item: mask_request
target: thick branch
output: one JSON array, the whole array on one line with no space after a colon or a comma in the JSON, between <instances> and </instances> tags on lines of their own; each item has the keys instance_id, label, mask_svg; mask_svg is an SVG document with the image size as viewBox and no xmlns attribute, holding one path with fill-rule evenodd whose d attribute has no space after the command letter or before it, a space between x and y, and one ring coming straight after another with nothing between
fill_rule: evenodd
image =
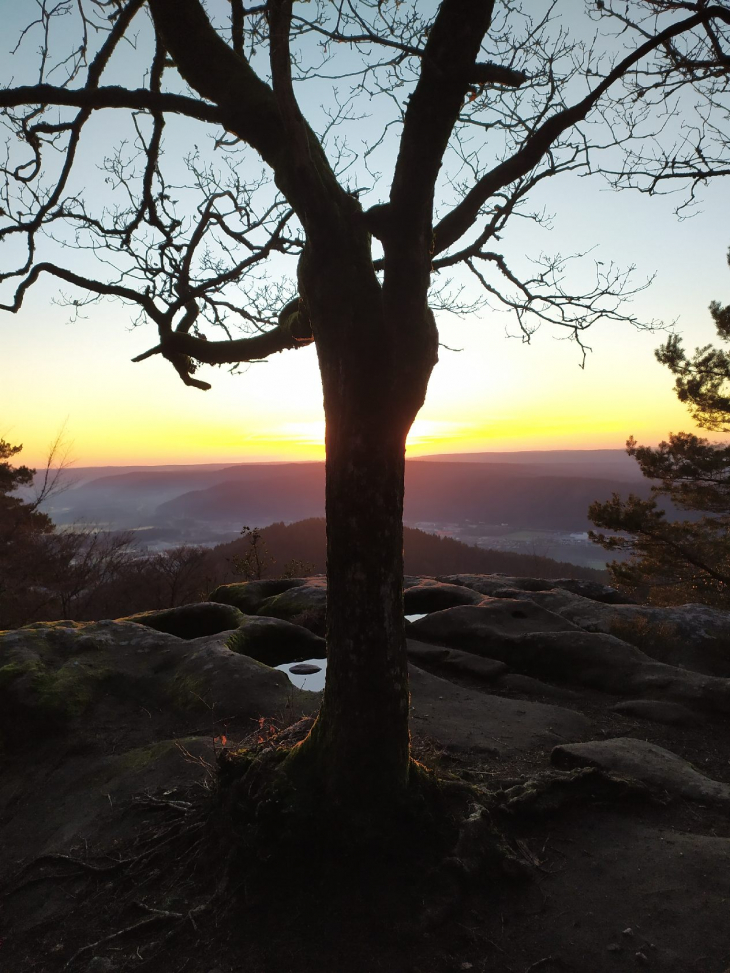
<instances>
[{"instance_id":1,"label":"thick branch","mask_svg":"<svg viewBox=\"0 0 730 973\"><path fill-rule=\"evenodd\" d=\"M256 361L285 350L299 348L312 342L313 338L310 323L298 297L287 304L280 314L278 326L264 333L233 340L211 341L177 330L164 336L160 344L136 357L131 361L140 362L156 354L187 356L201 362L214 365Z\"/></svg>"},{"instance_id":2,"label":"thick branch","mask_svg":"<svg viewBox=\"0 0 730 973\"><path fill-rule=\"evenodd\" d=\"M12 304L0 304L0 310L16 313L21 309L25 295L30 288L35 283L42 273L47 273L80 288L105 296L118 297L141 306L151 319L160 324L164 316L155 305L150 297L125 286L97 281L77 274L49 262L45 262L35 265L27 276L17 288Z\"/></svg>"},{"instance_id":3,"label":"thick branch","mask_svg":"<svg viewBox=\"0 0 730 973\"><path fill-rule=\"evenodd\" d=\"M183 115L206 122L223 123L223 114L218 107L186 96L155 92L145 89L129 89L116 86L111 86L76 89L68 89L47 84L0 89L0 108L17 107L22 105L67 106L96 110L108 108L124 108L156 112L169 112Z\"/></svg>"},{"instance_id":4,"label":"thick branch","mask_svg":"<svg viewBox=\"0 0 730 973\"><path fill-rule=\"evenodd\" d=\"M226 126L232 133L253 147L273 170L276 183L308 230L319 227L328 233L332 219L337 219L342 206L349 198L337 181L319 141L303 119L307 152L292 152L277 100L270 86L260 79L245 58L235 53L217 33L199 0L148 0L155 25L183 78L202 96L219 106Z\"/></svg>"},{"instance_id":5,"label":"thick branch","mask_svg":"<svg viewBox=\"0 0 730 973\"><path fill-rule=\"evenodd\" d=\"M455 243L473 224L479 216L481 208L492 195L528 173L538 164L558 138L567 130L583 120L609 88L643 58L675 37L715 18L730 21L730 11L716 6L708 6L698 13L667 28L648 40L616 65L596 88L577 104L566 108L552 116L530 135L519 150L480 179L464 198L437 226L434 233L434 252L439 254Z\"/></svg>"},{"instance_id":6,"label":"thick branch","mask_svg":"<svg viewBox=\"0 0 730 973\"><path fill-rule=\"evenodd\" d=\"M481 0L444 0L431 28L422 60L420 77L406 110L399 152L396 164L390 197L392 218L400 231L411 229L409 236L414 241L426 222L430 231L434 188L453 127L463 104L464 94L474 72L477 55L491 19L493 2L485 3Z\"/></svg>"}]
</instances>

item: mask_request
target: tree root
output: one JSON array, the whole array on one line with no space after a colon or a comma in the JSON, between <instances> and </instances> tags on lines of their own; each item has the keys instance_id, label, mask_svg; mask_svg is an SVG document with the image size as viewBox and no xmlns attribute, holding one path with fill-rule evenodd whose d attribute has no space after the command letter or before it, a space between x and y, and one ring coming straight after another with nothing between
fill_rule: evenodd
<instances>
[{"instance_id":1,"label":"tree root","mask_svg":"<svg viewBox=\"0 0 730 973\"><path fill-rule=\"evenodd\" d=\"M550 770L504 789L486 792L488 807L496 813L517 816L551 814L575 805L602 804L620 801L635 800L664 803L647 785L635 780L614 775L593 767L585 767L566 772Z\"/></svg>"},{"instance_id":2,"label":"tree root","mask_svg":"<svg viewBox=\"0 0 730 973\"><path fill-rule=\"evenodd\" d=\"M470 792L473 799L468 816L463 819L454 849L442 862L433 876L439 891L435 901L422 914L421 925L427 927L440 923L458 910L469 889L488 876L496 876L504 880L530 880L541 864L519 839L512 840L505 834L504 825L512 818L544 815L563 811L571 806L631 800L662 801L643 783L609 774L597 768L580 768L567 772L551 770L494 792L467 785L442 782L447 789L460 796ZM558 962L557 958L547 957L552 963Z\"/></svg>"}]
</instances>

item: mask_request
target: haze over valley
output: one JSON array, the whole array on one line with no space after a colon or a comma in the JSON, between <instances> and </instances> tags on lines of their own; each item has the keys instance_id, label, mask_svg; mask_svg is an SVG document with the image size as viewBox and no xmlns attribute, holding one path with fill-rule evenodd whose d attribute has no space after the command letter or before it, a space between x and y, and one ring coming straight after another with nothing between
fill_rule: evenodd
<instances>
[{"instance_id":1,"label":"haze over valley","mask_svg":"<svg viewBox=\"0 0 730 973\"><path fill-rule=\"evenodd\" d=\"M647 496L650 488L635 462L621 450L559 450L456 454L410 459L406 465L405 524L430 533L452 537L484 548L545 557L599 569L605 562L604 552L587 540L587 508L592 501L608 499L613 491ZM287 523L324 516L324 464L318 462L171 466L83 467L68 472L69 488L54 499L48 511L59 526L82 522L113 530L133 530L137 545L156 552L182 543L209 546L235 539L243 525L263 526L277 522Z\"/></svg>"}]
</instances>

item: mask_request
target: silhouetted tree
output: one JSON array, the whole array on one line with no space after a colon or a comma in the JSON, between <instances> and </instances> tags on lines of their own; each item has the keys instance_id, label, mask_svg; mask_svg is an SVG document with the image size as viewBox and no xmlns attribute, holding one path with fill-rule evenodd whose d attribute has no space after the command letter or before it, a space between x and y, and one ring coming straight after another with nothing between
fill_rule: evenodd
<instances>
[{"instance_id":1,"label":"silhouetted tree","mask_svg":"<svg viewBox=\"0 0 730 973\"><path fill-rule=\"evenodd\" d=\"M645 501L631 493L625 501L616 492L608 502L591 504L588 516L598 528L618 533L588 532L591 538L609 551L622 551L630 555L628 560L607 565L615 582L649 602L663 604L694 602L730 607L730 446L715 444L691 434L673 434L655 449L640 446L631 438L627 444L627 452L636 458L644 475L660 482L652 487L653 497ZM677 507L704 513L698 520L668 521L660 505L662 497L668 497Z\"/></svg>"},{"instance_id":2,"label":"silhouetted tree","mask_svg":"<svg viewBox=\"0 0 730 973\"><path fill-rule=\"evenodd\" d=\"M657 359L668 367L675 376L675 389L679 400L686 404L695 422L702 427L710 430L730 432L730 349L708 345L696 349L692 357L688 357L678 336L672 336L656 353ZM718 337L723 342L730 343L730 305L724 306L718 302L712 302L709 309L714 322ZM730 251L727 258L730 264Z\"/></svg>"},{"instance_id":3,"label":"silhouetted tree","mask_svg":"<svg viewBox=\"0 0 730 973\"><path fill-rule=\"evenodd\" d=\"M38 556L41 540L53 530L53 524L48 516L38 510L37 501L25 501L16 493L20 488L32 486L35 471L25 466L12 466L9 461L22 450L22 446L9 444L0 438L0 536L0 630L25 623L29 614L33 614L36 606L47 604L47 595L42 586L43 572L39 570Z\"/></svg>"},{"instance_id":4,"label":"silhouetted tree","mask_svg":"<svg viewBox=\"0 0 730 973\"><path fill-rule=\"evenodd\" d=\"M18 283L5 309L17 312L28 290L45 273L80 290L73 306L105 296L120 299L157 327L157 342L136 361L162 354L188 386L209 388L197 375L198 364L236 364L315 343L322 379L326 425L326 506L328 525L328 679L319 719L292 759L309 762L334 798L359 802L373 792L390 795L407 785L409 774L408 688L402 607L402 508L405 437L423 402L439 346L434 309L469 306L443 281L458 266L482 286L485 299L513 310L525 337L546 321L562 326L575 340L597 319L634 320L619 308L627 289L625 274L597 262L594 281L582 294L568 286L565 259L540 257L526 273L507 259L500 240L531 191L549 176L599 167L635 140L652 145L654 82L638 92L636 84L668 64L662 84L680 76L666 53L683 43L708 47L727 34L730 12L726 3L656 4L652 27L604 35L595 45L572 40L550 5L533 18L510 4L465 0L336 3L275 0L251 7L186 0L81 0L74 6L39 1L37 21L21 38L19 57L36 36L40 49L37 76L14 62L12 86L0 91L0 104L10 133L0 235L22 253L3 277ZM115 126L121 142L114 150L93 120L108 109L129 114ZM88 160L95 144L103 144L104 182L82 196L80 186L94 177ZM682 81L701 93L716 90L716 79L696 73ZM100 255L97 270L57 240ZM606 11L586 6L579 35ZM312 107L326 86L334 92L328 108ZM207 130L212 136L210 158L197 149ZM80 39L68 49L72 16L77 18ZM286 273L286 257L296 260L296 285ZM230 334L237 322L250 329L244 338ZM166 132L179 148L163 154ZM268 261L280 276L274 281L264 275ZM209 338L214 327L225 330L223 341ZM57 37L55 14L67 14ZM303 102L312 81L319 94Z\"/></svg>"},{"instance_id":5,"label":"silhouetted tree","mask_svg":"<svg viewBox=\"0 0 730 973\"><path fill-rule=\"evenodd\" d=\"M653 497L646 501L632 494L624 501L615 492L609 502L590 505L589 517L597 527L621 533L609 535L592 532L588 536L608 550L628 552L628 560L607 565L617 583L653 602L672 603L695 601L730 608L730 446L680 432L654 448L638 445L632 436L627 443L627 452L636 458L645 477L660 482L652 488ZM730 352L709 345L696 349L692 359L688 358L678 337L673 336L655 353L659 361L667 365L676 377L675 388L678 398L687 405L697 425L713 430L730 431ZM709 308L721 340L730 340L730 308L713 301ZM659 505L664 495L679 508L704 514L698 519L669 522Z\"/></svg>"},{"instance_id":6,"label":"silhouetted tree","mask_svg":"<svg viewBox=\"0 0 730 973\"><path fill-rule=\"evenodd\" d=\"M265 577L269 577L275 561L269 551L261 529L244 525L241 529L240 535L244 543L238 547L243 549L229 560L231 571L245 581L254 580L260 580Z\"/></svg>"}]
</instances>

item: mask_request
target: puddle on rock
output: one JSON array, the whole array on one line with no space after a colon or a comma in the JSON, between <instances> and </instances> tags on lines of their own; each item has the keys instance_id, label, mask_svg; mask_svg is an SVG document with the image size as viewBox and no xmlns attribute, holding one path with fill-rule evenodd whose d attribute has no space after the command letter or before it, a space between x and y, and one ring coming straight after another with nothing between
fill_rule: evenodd
<instances>
[{"instance_id":1,"label":"puddle on rock","mask_svg":"<svg viewBox=\"0 0 730 973\"><path fill-rule=\"evenodd\" d=\"M285 673L293 684L298 688L318 693L324 689L327 661L326 659L309 659L296 662L287 663L274 667ZM319 671L303 673L294 671L303 666L311 666Z\"/></svg>"},{"instance_id":2,"label":"puddle on rock","mask_svg":"<svg viewBox=\"0 0 730 973\"><path fill-rule=\"evenodd\" d=\"M293 684L298 688L314 692L321 692L324 688L327 663L327 659L309 659L296 662L285 663L275 667L285 673ZM405 614L405 620L414 621L424 617L427 613ZM301 666L309 666L316 667L319 671L303 673L294 671Z\"/></svg>"}]
</instances>

